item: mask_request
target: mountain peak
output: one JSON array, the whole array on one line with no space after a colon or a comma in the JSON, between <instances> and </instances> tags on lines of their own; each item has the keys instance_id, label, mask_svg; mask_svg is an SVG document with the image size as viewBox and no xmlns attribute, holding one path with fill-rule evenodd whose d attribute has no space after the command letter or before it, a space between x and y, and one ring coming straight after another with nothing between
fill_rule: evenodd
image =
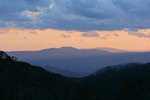
<instances>
[{"instance_id":1,"label":"mountain peak","mask_svg":"<svg viewBox=\"0 0 150 100\"><path fill-rule=\"evenodd\" d=\"M72 47L62 47L58 49L65 50L78 50L76 48Z\"/></svg>"},{"instance_id":2,"label":"mountain peak","mask_svg":"<svg viewBox=\"0 0 150 100\"><path fill-rule=\"evenodd\" d=\"M51 51L55 51L60 50L66 51L70 50L68 51L74 50L78 50L76 48L72 47L62 47L58 48L52 48L40 50L41 51L49 51L47 52Z\"/></svg>"}]
</instances>

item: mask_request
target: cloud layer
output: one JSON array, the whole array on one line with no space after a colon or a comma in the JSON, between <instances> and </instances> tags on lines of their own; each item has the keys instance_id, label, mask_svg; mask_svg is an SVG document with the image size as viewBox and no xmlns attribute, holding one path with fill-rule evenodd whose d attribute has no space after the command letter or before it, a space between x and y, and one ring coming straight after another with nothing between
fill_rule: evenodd
<instances>
[{"instance_id":1,"label":"cloud layer","mask_svg":"<svg viewBox=\"0 0 150 100\"><path fill-rule=\"evenodd\" d=\"M133 35L139 37L150 38L150 33L148 34L143 33L141 32L137 29L125 29L125 31L127 31L129 35Z\"/></svg>"},{"instance_id":2,"label":"cloud layer","mask_svg":"<svg viewBox=\"0 0 150 100\"><path fill-rule=\"evenodd\" d=\"M150 28L150 1L148 0L14 0L0 0L0 26L1 28L14 26L12 27L19 27L29 29L45 29L49 28L65 30L90 31L99 30L120 30L126 28L134 28L143 29Z\"/></svg>"}]
</instances>

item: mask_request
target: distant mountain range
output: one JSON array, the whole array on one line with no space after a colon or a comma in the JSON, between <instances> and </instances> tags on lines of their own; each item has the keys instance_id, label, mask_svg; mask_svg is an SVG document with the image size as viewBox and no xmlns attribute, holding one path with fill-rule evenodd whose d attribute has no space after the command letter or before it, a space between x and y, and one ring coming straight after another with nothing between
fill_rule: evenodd
<instances>
[{"instance_id":1,"label":"distant mountain range","mask_svg":"<svg viewBox=\"0 0 150 100\"><path fill-rule=\"evenodd\" d=\"M137 63L135 62L145 63L150 61L150 52L128 52L124 50L120 50L111 48L105 48L87 49L78 49L71 47L64 47L60 48L54 48L46 49L38 51L21 51L7 52L9 55L18 57L19 60L22 61L28 62L34 65L43 66L44 69L46 65L47 66L51 66L55 67L55 72L59 73L63 75L67 75L63 73L64 69L71 72L72 74L74 73L73 77L74 76L78 76L77 72L78 73L92 73L101 68L105 67L105 66L121 64L130 63ZM48 70L50 70L54 68L48 67L45 68ZM62 70L63 70L63 71L59 71Z\"/></svg>"},{"instance_id":2,"label":"distant mountain range","mask_svg":"<svg viewBox=\"0 0 150 100\"><path fill-rule=\"evenodd\" d=\"M36 59L40 58L38 59L45 58L56 58L71 57L77 57L84 56L99 55L108 54L109 52L103 50L91 49L87 50L83 49L78 49L71 47L63 47L59 48L54 48L46 49L38 51L19 51L7 52L8 54L17 56L20 59Z\"/></svg>"}]
</instances>

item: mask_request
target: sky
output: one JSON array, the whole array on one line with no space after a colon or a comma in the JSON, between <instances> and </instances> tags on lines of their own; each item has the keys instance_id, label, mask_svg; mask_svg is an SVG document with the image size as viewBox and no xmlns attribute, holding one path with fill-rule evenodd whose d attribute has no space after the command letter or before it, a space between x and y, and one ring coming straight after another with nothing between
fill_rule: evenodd
<instances>
[{"instance_id":1,"label":"sky","mask_svg":"<svg viewBox=\"0 0 150 100\"><path fill-rule=\"evenodd\" d=\"M37 50L49 48L57 48L65 46L69 46L79 48L88 48L105 47L116 48L125 50L144 51L150 51L150 6L150 0L0 0L0 50L9 51L14 51Z\"/></svg>"}]
</instances>

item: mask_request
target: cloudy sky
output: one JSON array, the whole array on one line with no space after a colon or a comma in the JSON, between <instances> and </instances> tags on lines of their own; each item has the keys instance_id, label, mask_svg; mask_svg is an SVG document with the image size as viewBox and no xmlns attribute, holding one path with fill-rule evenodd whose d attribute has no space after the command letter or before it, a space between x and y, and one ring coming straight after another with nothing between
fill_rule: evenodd
<instances>
[{"instance_id":1,"label":"cloudy sky","mask_svg":"<svg viewBox=\"0 0 150 100\"><path fill-rule=\"evenodd\" d=\"M46 48L56 47L69 46L80 48L108 47L128 50L132 50L143 51L150 50L150 0L0 0L0 44L1 50L11 51L18 50L38 50Z\"/></svg>"}]
</instances>

